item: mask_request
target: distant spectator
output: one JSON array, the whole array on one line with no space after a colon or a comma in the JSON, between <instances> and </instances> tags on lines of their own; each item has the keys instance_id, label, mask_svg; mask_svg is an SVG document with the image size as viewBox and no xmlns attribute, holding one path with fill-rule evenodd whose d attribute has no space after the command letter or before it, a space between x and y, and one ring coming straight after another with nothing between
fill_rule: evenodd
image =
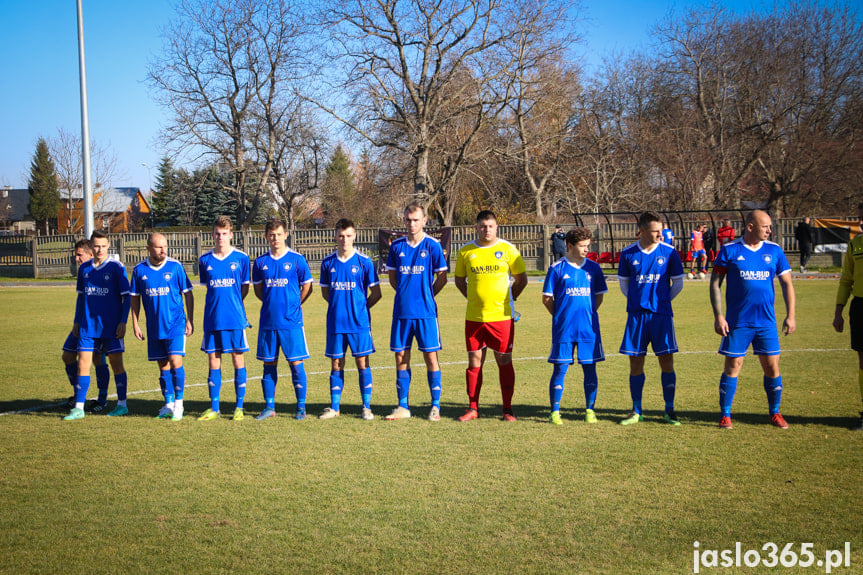
<instances>
[{"instance_id":1,"label":"distant spectator","mask_svg":"<svg viewBox=\"0 0 863 575\"><path fill-rule=\"evenodd\" d=\"M555 262L566 256L567 249L565 240L566 236L560 225L555 226L555 231L551 236L553 260Z\"/></svg>"},{"instance_id":2,"label":"distant spectator","mask_svg":"<svg viewBox=\"0 0 863 575\"><path fill-rule=\"evenodd\" d=\"M722 225L717 231L717 238L720 248L724 245L731 241L735 240L735 232L734 228L730 224L729 218L722 218Z\"/></svg>"},{"instance_id":3,"label":"distant spectator","mask_svg":"<svg viewBox=\"0 0 863 575\"><path fill-rule=\"evenodd\" d=\"M673 231L669 228L667 224L664 224L662 231L662 242L673 246L674 239L674 235Z\"/></svg>"},{"instance_id":4,"label":"distant spectator","mask_svg":"<svg viewBox=\"0 0 863 575\"><path fill-rule=\"evenodd\" d=\"M798 223L794 234L797 241L800 255L800 272L806 272L806 265L811 255L813 240L809 217L804 217L802 221Z\"/></svg>"}]
</instances>

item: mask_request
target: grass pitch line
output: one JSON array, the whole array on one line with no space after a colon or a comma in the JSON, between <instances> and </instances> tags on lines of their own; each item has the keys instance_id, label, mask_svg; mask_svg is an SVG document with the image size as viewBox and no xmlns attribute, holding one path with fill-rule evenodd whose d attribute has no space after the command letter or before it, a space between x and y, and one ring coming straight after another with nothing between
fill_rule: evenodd
<instances>
[{"instance_id":1,"label":"grass pitch line","mask_svg":"<svg viewBox=\"0 0 863 575\"><path fill-rule=\"evenodd\" d=\"M63 406L66 402L60 402L39 405L19 410L0 413L0 417L4 416L20 414ZM782 350L782 354L789 353L827 353L848 351L847 347L838 349L794 349ZM161 392L160 388L148 390L128 391L127 396L141 395ZM705 351L688 351L678 352L674 355L693 355L716 354L716 351ZM546 356L530 357L513 358L513 361L530 361L547 360ZM440 366L467 365L466 361L440 362ZM371 367L373 371L390 370L396 369L392 364L387 366ZM321 375L327 375L331 371L320 371L316 372L308 372L306 376ZM185 388L207 386L207 382L201 383L186 384ZM605 358L620 357L625 357L619 353L607 354ZM261 380L262 376L248 377L247 381ZM117 399L116 394L108 395L108 399ZM424 367L424 363L411 366L419 368ZM223 381L223 383L233 383L233 379ZM289 374L280 374L279 376L289 377ZM90 400L95 399L93 396Z\"/></svg>"}]
</instances>

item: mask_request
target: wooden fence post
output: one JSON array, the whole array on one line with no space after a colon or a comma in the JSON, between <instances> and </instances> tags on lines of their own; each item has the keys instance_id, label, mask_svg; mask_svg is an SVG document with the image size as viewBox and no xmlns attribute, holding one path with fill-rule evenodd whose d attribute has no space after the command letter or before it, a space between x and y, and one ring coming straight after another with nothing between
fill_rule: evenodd
<instances>
[{"instance_id":1,"label":"wooden fence post","mask_svg":"<svg viewBox=\"0 0 863 575\"><path fill-rule=\"evenodd\" d=\"M549 256L548 256L550 240L550 236L549 232L548 225L543 225L542 230L542 245L540 249L540 253L542 254L541 262L542 260L542 271L547 271L549 267Z\"/></svg>"},{"instance_id":2,"label":"wooden fence post","mask_svg":"<svg viewBox=\"0 0 863 575\"><path fill-rule=\"evenodd\" d=\"M33 274L34 279L38 279L38 241L35 236L31 241L32 262L32 266Z\"/></svg>"}]
</instances>

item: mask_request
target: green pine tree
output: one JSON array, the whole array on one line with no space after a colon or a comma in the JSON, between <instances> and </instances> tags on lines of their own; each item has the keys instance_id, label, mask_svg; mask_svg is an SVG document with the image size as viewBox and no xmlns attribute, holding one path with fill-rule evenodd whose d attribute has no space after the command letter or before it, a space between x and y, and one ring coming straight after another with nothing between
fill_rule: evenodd
<instances>
[{"instance_id":1,"label":"green pine tree","mask_svg":"<svg viewBox=\"0 0 863 575\"><path fill-rule=\"evenodd\" d=\"M177 189L177 174L170 159L166 155L160 162L156 179L154 193L152 199L151 209L153 210L153 218L155 223L167 223L174 224L171 218L170 211L171 201Z\"/></svg>"},{"instance_id":2,"label":"green pine tree","mask_svg":"<svg viewBox=\"0 0 863 575\"><path fill-rule=\"evenodd\" d=\"M30 198L29 211L35 220L44 226L45 233L47 234L50 220L56 219L62 204L58 189L57 177L54 162L50 155L48 146L44 138L39 138L31 165L30 178L28 186Z\"/></svg>"}]
</instances>

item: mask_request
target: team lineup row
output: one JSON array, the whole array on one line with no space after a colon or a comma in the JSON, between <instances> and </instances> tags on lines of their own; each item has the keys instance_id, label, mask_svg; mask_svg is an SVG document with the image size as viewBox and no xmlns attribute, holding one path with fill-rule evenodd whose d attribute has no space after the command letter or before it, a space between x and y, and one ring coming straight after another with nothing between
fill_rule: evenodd
<instances>
[{"instance_id":1,"label":"team lineup row","mask_svg":"<svg viewBox=\"0 0 863 575\"><path fill-rule=\"evenodd\" d=\"M90 241L76 244L78 295L73 329L64 347L64 362L74 393L66 420L83 419L94 358L99 396L87 408L93 412L106 411L109 373L102 356L104 352L115 376L118 401L110 416L128 415L123 350L127 319L131 313L134 337L147 342L148 359L157 363L165 404L158 418L183 419L185 338L193 333L194 301L191 282L180 263L168 257L166 237L155 232L148 239L148 258L134 267L130 281L122 264L108 257L109 238L96 231ZM236 400L233 419L245 418L247 322L243 301L251 284L261 303L256 358L263 362L262 384L265 408L255 419L274 417L280 351L289 364L297 403L296 419L304 419L307 381L303 360L310 358L303 329L302 304L312 293L312 276L304 256L286 247L285 223L271 219L264 230L271 250L254 260L232 246L232 221L223 215L213 225L214 248L199 259L200 284L206 287L202 347L209 361L208 388L211 405L198 419L206 421L221 417L221 355L231 354ZM771 222L768 214L756 210L747 216L743 236L722 246L711 276L710 297L725 363L719 386L720 428L731 428L731 407L743 359L750 345L762 364L771 424L783 429L788 426L780 412L782 380L779 370L779 341L774 306L774 278L779 280L787 311L781 327L787 335L795 330L795 299L789 264L780 246L769 241ZM516 421L511 405L516 378L513 367L514 304L527 283L524 262L515 246L498 237L495 214L484 210L477 215L475 240L458 250L454 284L467 300L465 320L467 409L458 421L476 420L486 351L490 348L498 365L504 421ZM676 382L673 359L677 349L671 302L683 287L684 268L678 252L663 240L659 214L646 212L640 216L638 240L620 253L618 280L627 302L627 320L620 352L629 357L632 412L619 423L628 426L643 421L644 362L649 344L659 361L665 410L663 422L681 425L674 409ZM385 268L395 296L389 347L395 353L398 405L386 419L411 418L408 400L411 381L410 358L414 338L425 362L432 406L427 418L440 420L441 374L437 354L441 347L435 296L446 284L448 267L439 242L424 232L427 217L421 204L410 204L403 213L407 234L391 243ZM543 282L542 302L552 316L551 375L549 385L550 423L561 424L560 405L567 368L577 360L584 372L585 421L596 422L597 363L604 360L597 311L608 288L600 266L588 258L591 231L577 227L566 233L566 255L550 267ZM347 349L351 350L359 375L363 419L373 419L370 403L373 380L368 358L374 352L369 311L381 298L380 282L372 260L354 249L355 225L343 218L335 226L336 251L322 261L319 284L327 305L325 354L331 361L329 380L331 404L319 417L328 420L339 416ZM727 277L726 310L723 314L721 287ZM141 306L146 316L146 339L139 323Z\"/></svg>"}]
</instances>

